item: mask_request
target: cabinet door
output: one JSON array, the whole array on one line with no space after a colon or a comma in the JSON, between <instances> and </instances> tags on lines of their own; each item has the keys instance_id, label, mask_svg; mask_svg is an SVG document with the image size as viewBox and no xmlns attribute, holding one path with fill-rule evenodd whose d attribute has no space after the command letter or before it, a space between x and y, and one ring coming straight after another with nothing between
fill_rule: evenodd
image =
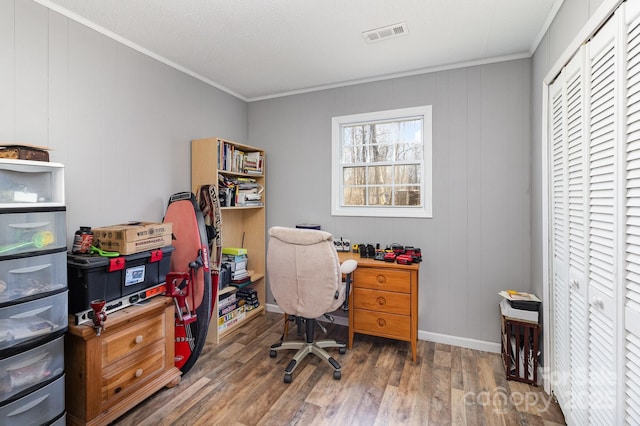
<instances>
[{"instance_id":1,"label":"cabinet door","mask_svg":"<svg viewBox=\"0 0 640 426\"><path fill-rule=\"evenodd\" d=\"M627 58L626 99L626 121L625 150L626 160L625 225L625 286L624 309L625 335L624 349L625 353L625 385L624 412L626 424L631 424L640 417L640 6L639 2L627 2L626 7L626 20L625 31L627 40L626 53Z\"/></svg>"},{"instance_id":2,"label":"cabinet door","mask_svg":"<svg viewBox=\"0 0 640 426\"><path fill-rule=\"evenodd\" d=\"M617 236L617 206L620 201L617 190L619 156L617 149L619 137L618 123L619 117L618 110L621 100L619 94L619 72L621 68L618 47L617 27L618 14L615 14L587 45L589 98L588 207L588 250L589 314L588 318L589 362L588 366L589 388L589 424L609 424L615 417L617 379L616 368L617 349L615 303L617 292L617 256L616 249L619 243Z\"/></svg>"},{"instance_id":3,"label":"cabinet door","mask_svg":"<svg viewBox=\"0 0 640 426\"><path fill-rule=\"evenodd\" d=\"M563 95L564 91L563 76L561 75L550 88L551 107L550 111L551 171L550 187L551 197L551 208L552 292L554 301L553 308L553 356L554 362L553 371L557 373L552 375L554 392L561 406L569 408L569 391L567 381L561 378L569 376L569 307L569 295L567 283L567 264L568 260L567 239L568 220L567 213L567 152L565 119L566 115L566 101Z\"/></svg>"},{"instance_id":4,"label":"cabinet door","mask_svg":"<svg viewBox=\"0 0 640 426\"><path fill-rule=\"evenodd\" d=\"M586 424L588 400L584 390L587 386L587 292L586 269L586 216L585 211L586 201L586 187L585 176L586 154L585 143L586 139L585 100L584 46L565 68L562 76L566 101L566 132L568 177L568 245L569 313L569 354L570 360L569 389L570 393L569 418L576 424Z\"/></svg>"}]
</instances>

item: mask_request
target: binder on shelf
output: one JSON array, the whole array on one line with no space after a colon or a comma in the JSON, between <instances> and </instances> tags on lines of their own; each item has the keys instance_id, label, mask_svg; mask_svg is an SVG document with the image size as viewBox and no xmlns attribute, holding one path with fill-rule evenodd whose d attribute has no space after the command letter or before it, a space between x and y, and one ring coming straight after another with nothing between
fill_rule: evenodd
<instances>
[{"instance_id":1,"label":"binder on shelf","mask_svg":"<svg viewBox=\"0 0 640 426\"><path fill-rule=\"evenodd\" d=\"M223 255L232 255L237 256L244 255L248 255L248 252L246 248L228 247L223 247L222 252Z\"/></svg>"}]
</instances>

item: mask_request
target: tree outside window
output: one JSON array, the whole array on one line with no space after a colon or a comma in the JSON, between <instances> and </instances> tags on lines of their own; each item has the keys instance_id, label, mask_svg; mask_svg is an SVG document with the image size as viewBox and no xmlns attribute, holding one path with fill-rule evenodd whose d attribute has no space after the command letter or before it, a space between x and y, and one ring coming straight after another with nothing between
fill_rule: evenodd
<instances>
[{"instance_id":1,"label":"tree outside window","mask_svg":"<svg viewBox=\"0 0 640 426\"><path fill-rule=\"evenodd\" d=\"M332 214L337 215L391 216L431 217L431 106L423 107L339 117L334 117L332 121L333 131L333 153L334 184L332 190L333 201Z\"/></svg>"}]
</instances>

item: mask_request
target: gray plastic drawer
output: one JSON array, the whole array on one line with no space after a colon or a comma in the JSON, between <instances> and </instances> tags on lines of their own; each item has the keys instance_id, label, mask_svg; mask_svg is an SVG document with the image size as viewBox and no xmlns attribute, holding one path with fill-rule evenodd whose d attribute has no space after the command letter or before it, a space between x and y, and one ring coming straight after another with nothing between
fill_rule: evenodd
<instances>
[{"instance_id":1,"label":"gray plastic drawer","mask_svg":"<svg viewBox=\"0 0 640 426\"><path fill-rule=\"evenodd\" d=\"M0 408L0 426L11 426L18 425L22 426L39 425L45 424L53 420L65 411L65 387L64 376L42 388L37 390L30 394Z\"/></svg>"},{"instance_id":2,"label":"gray plastic drawer","mask_svg":"<svg viewBox=\"0 0 640 426\"><path fill-rule=\"evenodd\" d=\"M68 324L68 291L64 291L57 294L28 302L13 305L0 309L0 349L4 349L28 342L28 341L66 328Z\"/></svg>"},{"instance_id":3,"label":"gray plastic drawer","mask_svg":"<svg viewBox=\"0 0 640 426\"><path fill-rule=\"evenodd\" d=\"M9 210L4 210L0 216L0 257L13 256L20 253L27 253L64 248L67 246L66 235L66 213L64 207L57 207L45 211L36 209L28 210L19 210L14 213Z\"/></svg>"},{"instance_id":4,"label":"gray plastic drawer","mask_svg":"<svg viewBox=\"0 0 640 426\"><path fill-rule=\"evenodd\" d=\"M66 288L67 282L66 251L61 251L57 253L6 260L0 262L0 305L36 295Z\"/></svg>"},{"instance_id":5,"label":"gray plastic drawer","mask_svg":"<svg viewBox=\"0 0 640 426\"><path fill-rule=\"evenodd\" d=\"M66 426L66 413L63 414L63 415L50 425L51 426Z\"/></svg>"},{"instance_id":6,"label":"gray plastic drawer","mask_svg":"<svg viewBox=\"0 0 640 426\"><path fill-rule=\"evenodd\" d=\"M8 358L0 360L0 404L23 391L37 385L61 374L64 369L64 337L60 336L59 338L30 350Z\"/></svg>"},{"instance_id":7,"label":"gray plastic drawer","mask_svg":"<svg viewBox=\"0 0 640 426\"><path fill-rule=\"evenodd\" d=\"M61 206L65 205L64 190L64 166L58 163L0 159L0 207L51 206Z\"/></svg>"}]
</instances>

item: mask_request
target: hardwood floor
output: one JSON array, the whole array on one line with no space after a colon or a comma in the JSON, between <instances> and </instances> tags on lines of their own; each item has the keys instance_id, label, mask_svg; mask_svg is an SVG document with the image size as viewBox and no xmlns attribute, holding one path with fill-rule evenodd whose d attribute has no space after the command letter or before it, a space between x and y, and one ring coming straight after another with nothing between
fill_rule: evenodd
<instances>
[{"instance_id":1,"label":"hardwood floor","mask_svg":"<svg viewBox=\"0 0 640 426\"><path fill-rule=\"evenodd\" d=\"M564 418L557 404L542 389L506 379L499 355L419 340L417 363L411 362L409 343L362 335L356 335L353 349L341 356L336 349L328 350L342 366L342 380L334 380L331 368L314 356L307 356L294 372L292 384L283 384L283 371L293 355L293 351L279 352L276 359L268 357L268 347L279 340L283 327L282 314L268 313L249 322L216 346L208 344L194 367L183 378L177 387L163 389L114 423L120 425L415 425L551 425L564 424ZM347 341L347 327L330 324L327 336ZM288 339L296 339L296 326L291 326Z\"/></svg>"}]
</instances>

